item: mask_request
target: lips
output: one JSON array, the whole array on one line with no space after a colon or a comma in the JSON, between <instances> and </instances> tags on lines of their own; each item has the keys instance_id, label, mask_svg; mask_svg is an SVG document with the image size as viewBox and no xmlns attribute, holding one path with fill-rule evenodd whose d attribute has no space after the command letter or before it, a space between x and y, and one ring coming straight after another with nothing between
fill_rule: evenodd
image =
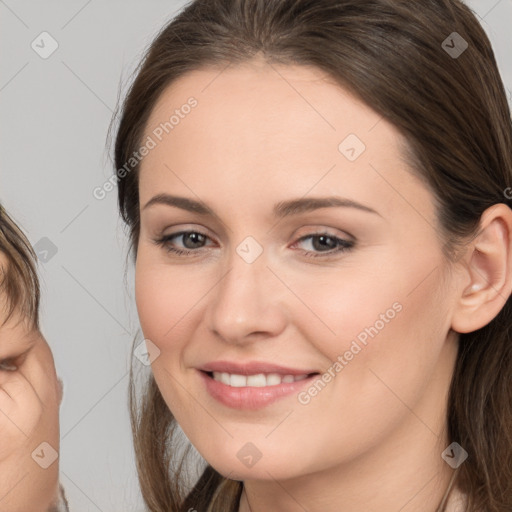
<instances>
[{"instance_id":1,"label":"lips","mask_svg":"<svg viewBox=\"0 0 512 512\"><path fill-rule=\"evenodd\" d=\"M297 393L317 376L319 372L309 369L286 367L264 362L237 363L224 361L217 361L205 365L198 369L201 377L209 394L220 403L231 408L250 410L260 409L280 399Z\"/></svg>"},{"instance_id":2,"label":"lips","mask_svg":"<svg viewBox=\"0 0 512 512\"><path fill-rule=\"evenodd\" d=\"M283 366L267 362L252 362L240 363L225 361L217 361L208 363L198 369L205 372L217 372L247 376L259 374L277 374L282 376L287 375L297 376L304 375L309 375L313 373L320 373L315 369L301 369Z\"/></svg>"}]
</instances>

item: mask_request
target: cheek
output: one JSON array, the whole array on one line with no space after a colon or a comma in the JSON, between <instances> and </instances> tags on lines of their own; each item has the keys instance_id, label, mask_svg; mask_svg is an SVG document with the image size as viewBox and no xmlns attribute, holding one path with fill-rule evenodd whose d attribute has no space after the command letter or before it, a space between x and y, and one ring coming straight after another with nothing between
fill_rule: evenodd
<instances>
[{"instance_id":1,"label":"cheek","mask_svg":"<svg viewBox=\"0 0 512 512\"><path fill-rule=\"evenodd\" d=\"M288 282L297 296L305 298L304 304L290 297L288 304L292 309L293 322L300 327L303 336L330 360L335 361L337 357L350 349L353 341L357 340L361 347L370 349L370 340L380 338L388 330L390 325L402 314L404 297L400 289L400 281L395 279L390 272L383 274L376 271L374 266L373 269L362 271L355 268L342 268L312 276L305 273L288 276Z\"/></svg>"},{"instance_id":2,"label":"cheek","mask_svg":"<svg viewBox=\"0 0 512 512\"><path fill-rule=\"evenodd\" d=\"M395 389L403 389L406 394L411 393L411 398L427 383L441 352L449 324L448 298L442 293L441 262L433 273L436 265L431 256L427 263L418 258L413 262L403 262L397 257L390 257L387 268L368 270L364 273L355 269L351 272L345 269L337 276L333 273L328 277L312 280L306 277L298 277L293 284L297 296L306 297L310 312L298 306L293 314L294 322L299 327L304 338L326 357L326 368L332 374L345 377L332 379L341 396L364 395L372 402L372 396L378 400L378 393L389 394L385 386L380 384L376 375L380 376Z\"/></svg>"},{"instance_id":3,"label":"cheek","mask_svg":"<svg viewBox=\"0 0 512 512\"><path fill-rule=\"evenodd\" d=\"M333 280L328 286L317 288L305 282L295 290L299 294L308 290L308 304L336 334L332 334L323 324L310 315L306 317L295 316L303 336L326 357L325 385L318 384L307 389L298 397L300 404L297 409L296 442L301 443L306 453L322 454L322 464L336 463L341 452L346 456L379 444L384 436L411 415L404 403L413 409L426 394L437 366L445 339L445 331L449 326L446 303L440 300L441 281L438 274L432 275L418 286L422 274L428 274L430 267L420 265L415 268L408 269L364 278L356 274L341 281ZM315 417L322 426L315 428L319 436L304 444L299 418L307 422L309 417ZM328 449L319 439L330 439ZM319 462L313 457L308 462L312 465Z\"/></svg>"},{"instance_id":4,"label":"cheek","mask_svg":"<svg viewBox=\"0 0 512 512\"><path fill-rule=\"evenodd\" d=\"M161 337L162 334L168 326L168 318L169 312L173 311L173 294L165 279L156 271L156 269L144 264L143 257L139 254L136 266L135 279L135 298L137 310L144 337L150 339L154 342Z\"/></svg>"},{"instance_id":5,"label":"cheek","mask_svg":"<svg viewBox=\"0 0 512 512\"><path fill-rule=\"evenodd\" d=\"M161 352L153 362L151 368L156 383L168 407L181 426L187 426L190 418L197 418L202 412L194 408L195 401L190 401L190 392L185 379L183 359L192 335L201 320L201 302L211 285L207 279L203 279L182 267L172 268L139 250L135 273L135 297L140 324L144 338L152 341ZM185 429L189 431L190 426Z\"/></svg>"},{"instance_id":6,"label":"cheek","mask_svg":"<svg viewBox=\"0 0 512 512\"><path fill-rule=\"evenodd\" d=\"M171 268L163 263L148 257L141 251L136 263L135 280L135 299L141 327L144 337L150 340L157 345L164 355L172 348L175 352L186 340L184 330L190 317L194 315L194 310L206 293L208 288L204 280L195 274L191 278L191 273L181 268Z\"/></svg>"}]
</instances>

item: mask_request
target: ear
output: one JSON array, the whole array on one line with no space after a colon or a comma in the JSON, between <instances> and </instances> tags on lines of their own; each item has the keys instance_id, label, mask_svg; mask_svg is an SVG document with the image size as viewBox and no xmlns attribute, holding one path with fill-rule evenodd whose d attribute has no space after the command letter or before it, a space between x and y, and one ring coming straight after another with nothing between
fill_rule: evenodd
<instances>
[{"instance_id":1,"label":"ear","mask_svg":"<svg viewBox=\"0 0 512 512\"><path fill-rule=\"evenodd\" d=\"M508 300L512 292L512 211L507 205L500 203L490 207L481 215L479 232L468 244L465 255L460 261L463 268L463 274L461 288L461 293L454 310L452 320L452 330L461 333L468 333L485 326L495 318Z\"/></svg>"}]
</instances>

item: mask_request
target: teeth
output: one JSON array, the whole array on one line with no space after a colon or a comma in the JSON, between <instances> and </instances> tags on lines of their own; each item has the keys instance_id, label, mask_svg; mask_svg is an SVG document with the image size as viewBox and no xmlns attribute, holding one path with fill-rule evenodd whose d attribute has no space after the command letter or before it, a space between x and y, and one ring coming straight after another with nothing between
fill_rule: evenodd
<instances>
[{"instance_id":1,"label":"teeth","mask_svg":"<svg viewBox=\"0 0 512 512\"><path fill-rule=\"evenodd\" d=\"M255 374L257 375L253 375L247 376L246 381L246 385L250 387L263 387L267 385L266 382L267 380L265 375L263 374Z\"/></svg>"},{"instance_id":2,"label":"teeth","mask_svg":"<svg viewBox=\"0 0 512 512\"><path fill-rule=\"evenodd\" d=\"M277 385L281 384L282 380L281 376L277 374L273 373L275 374L268 374L266 378L267 384L267 385L271 386L273 385Z\"/></svg>"},{"instance_id":3,"label":"teeth","mask_svg":"<svg viewBox=\"0 0 512 512\"><path fill-rule=\"evenodd\" d=\"M308 378L308 374L293 376L295 375L282 375L274 373L266 374L262 373L248 376L236 374L231 374L224 372L213 372L213 379L227 385L234 387L257 387L274 386L283 383L290 383Z\"/></svg>"},{"instance_id":4,"label":"teeth","mask_svg":"<svg viewBox=\"0 0 512 512\"><path fill-rule=\"evenodd\" d=\"M231 374L230 377L230 386L235 387L243 387L247 385L247 379L246 377L241 375Z\"/></svg>"}]
</instances>

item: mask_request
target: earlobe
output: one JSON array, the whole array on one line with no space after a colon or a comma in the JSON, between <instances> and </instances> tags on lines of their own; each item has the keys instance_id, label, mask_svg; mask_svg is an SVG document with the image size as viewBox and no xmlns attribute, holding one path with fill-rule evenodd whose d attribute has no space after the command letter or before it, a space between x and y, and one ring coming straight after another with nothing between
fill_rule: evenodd
<instances>
[{"instance_id":1,"label":"earlobe","mask_svg":"<svg viewBox=\"0 0 512 512\"><path fill-rule=\"evenodd\" d=\"M461 259L461 263L464 267L463 277L465 282L461 287L461 292L452 319L452 330L461 333L468 333L482 328L495 318L508 300L512 291L512 211L507 205L499 203L489 208L482 214L479 232L467 247L465 257Z\"/></svg>"}]
</instances>

